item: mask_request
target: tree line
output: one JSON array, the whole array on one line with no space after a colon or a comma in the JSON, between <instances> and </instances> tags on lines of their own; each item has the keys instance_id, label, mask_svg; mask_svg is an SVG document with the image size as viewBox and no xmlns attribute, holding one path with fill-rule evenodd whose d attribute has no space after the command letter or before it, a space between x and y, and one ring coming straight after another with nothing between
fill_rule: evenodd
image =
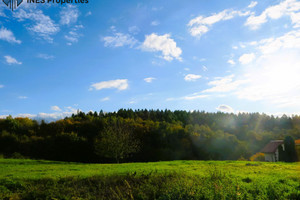
<instances>
[{"instance_id":1,"label":"tree line","mask_svg":"<svg viewBox=\"0 0 300 200\"><path fill-rule=\"evenodd\" d=\"M229 160L248 159L262 149L270 140L283 139L288 135L295 139L300 139L300 116L289 117L285 115L281 117L270 116L265 114L253 113L228 114L224 113L210 113L202 111L195 111L145 110L120 109L119 111L106 113L102 111L85 113L79 111L70 117L54 122L48 123L27 118L14 118L10 116L5 119L0 119L0 153L6 157L21 156L36 159L42 159L64 161L99 163L122 162L143 162L177 160Z\"/></svg>"}]
</instances>

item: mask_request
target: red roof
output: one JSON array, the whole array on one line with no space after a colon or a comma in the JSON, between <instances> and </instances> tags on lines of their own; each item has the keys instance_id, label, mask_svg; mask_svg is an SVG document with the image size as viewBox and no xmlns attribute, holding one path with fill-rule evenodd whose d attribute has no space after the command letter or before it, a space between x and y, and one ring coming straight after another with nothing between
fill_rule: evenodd
<instances>
[{"instance_id":1,"label":"red roof","mask_svg":"<svg viewBox=\"0 0 300 200\"><path fill-rule=\"evenodd\" d=\"M295 139L295 143L296 145L300 145L300 139L296 140Z\"/></svg>"},{"instance_id":2,"label":"red roof","mask_svg":"<svg viewBox=\"0 0 300 200\"><path fill-rule=\"evenodd\" d=\"M272 141L265 146L262 150L261 152L264 153L275 153L279 145L280 145L284 143L283 140L275 140L273 141Z\"/></svg>"}]
</instances>

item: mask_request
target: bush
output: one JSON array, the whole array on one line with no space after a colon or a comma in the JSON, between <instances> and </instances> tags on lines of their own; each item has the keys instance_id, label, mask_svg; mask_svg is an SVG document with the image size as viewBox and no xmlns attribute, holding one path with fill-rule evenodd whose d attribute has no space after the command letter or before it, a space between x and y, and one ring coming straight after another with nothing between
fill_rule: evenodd
<instances>
[{"instance_id":1,"label":"bush","mask_svg":"<svg viewBox=\"0 0 300 200\"><path fill-rule=\"evenodd\" d=\"M17 152L13 153L10 157L10 158L15 159L25 159L25 157L19 153Z\"/></svg>"},{"instance_id":2,"label":"bush","mask_svg":"<svg viewBox=\"0 0 300 200\"><path fill-rule=\"evenodd\" d=\"M257 153L254 155L250 157L250 161L265 161L265 157L264 153L259 153L261 152Z\"/></svg>"}]
</instances>

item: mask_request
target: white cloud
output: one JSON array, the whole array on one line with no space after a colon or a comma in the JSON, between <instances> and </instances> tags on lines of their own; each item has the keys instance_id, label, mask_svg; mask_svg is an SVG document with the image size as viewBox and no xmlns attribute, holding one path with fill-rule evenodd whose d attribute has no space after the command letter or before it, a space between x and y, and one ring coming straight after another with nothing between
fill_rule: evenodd
<instances>
[{"instance_id":1,"label":"white cloud","mask_svg":"<svg viewBox=\"0 0 300 200\"><path fill-rule=\"evenodd\" d=\"M0 89L5 87L4 86L4 85L0 85Z\"/></svg>"},{"instance_id":2,"label":"white cloud","mask_svg":"<svg viewBox=\"0 0 300 200\"><path fill-rule=\"evenodd\" d=\"M180 61L183 59L180 57L182 53L182 50L178 47L177 46L176 42L172 39L171 39L169 34L162 35L158 35L154 33L150 34L152 35L146 35L145 41L144 41L142 45L142 49L148 51L160 51L162 54L162 58L168 61L172 61L174 58Z\"/></svg>"},{"instance_id":3,"label":"white cloud","mask_svg":"<svg viewBox=\"0 0 300 200\"><path fill-rule=\"evenodd\" d=\"M259 28L261 24L265 23L266 22L267 22L266 16L265 15L255 16L253 15L249 17L246 22L245 25L250 27L250 28L254 30Z\"/></svg>"},{"instance_id":4,"label":"white cloud","mask_svg":"<svg viewBox=\"0 0 300 200\"><path fill-rule=\"evenodd\" d=\"M132 48L137 42L137 40L133 37L127 34L119 33L114 33L114 35L112 36L107 36L102 38L102 41L104 41L104 46L107 47L117 47L128 46Z\"/></svg>"},{"instance_id":5,"label":"white cloud","mask_svg":"<svg viewBox=\"0 0 300 200\"><path fill-rule=\"evenodd\" d=\"M256 57L254 53L249 53L251 54L243 54L241 57L240 55L239 62L244 65L251 63L255 58Z\"/></svg>"},{"instance_id":6,"label":"white cloud","mask_svg":"<svg viewBox=\"0 0 300 200\"><path fill-rule=\"evenodd\" d=\"M43 120L51 122L52 121L56 121L62 119L64 119L66 117L70 117L71 115L76 113L77 111L77 110L75 111L71 111L73 112L69 111L62 112L50 113L40 113L36 115L32 115L28 114L30 118L36 119L38 120L42 120L43 118Z\"/></svg>"},{"instance_id":7,"label":"white cloud","mask_svg":"<svg viewBox=\"0 0 300 200\"><path fill-rule=\"evenodd\" d=\"M191 95L193 96L187 96L182 98L185 100L191 100L200 99L207 98L210 96L208 95Z\"/></svg>"},{"instance_id":8,"label":"white cloud","mask_svg":"<svg viewBox=\"0 0 300 200\"><path fill-rule=\"evenodd\" d=\"M0 17L7 17L5 13L4 12L4 7L1 3L0 8Z\"/></svg>"},{"instance_id":9,"label":"white cloud","mask_svg":"<svg viewBox=\"0 0 300 200\"><path fill-rule=\"evenodd\" d=\"M38 54L37 57L43 59L47 60L56 58L52 55L44 54Z\"/></svg>"},{"instance_id":10,"label":"white cloud","mask_svg":"<svg viewBox=\"0 0 300 200\"><path fill-rule=\"evenodd\" d=\"M246 16L250 14L250 12L244 12L232 10L223 10L223 11L210 15L212 16L207 17L201 16L201 15L189 21L188 25L190 34L193 36L197 36L199 37L206 33L210 30L211 26L218 22L223 21L229 20L237 16Z\"/></svg>"},{"instance_id":11,"label":"white cloud","mask_svg":"<svg viewBox=\"0 0 300 200\"><path fill-rule=\"evenodd\" d=\"M165 7L154 7L153 6L152 11L159 11L163 9Z\"/></svg>"},{"instance_id":12,"label":"white cloud","mask_svg":"<svg viewBox=\"0 0 300 200\"><path fill-rule=\"evenodd\" d=\"M251 2L248 7L248 8L252 8L256 6L256 5L259 3L255 1L251 1Z\"/></svg>"},{"instance_id":13,"label":"white cloud","mask_svg":"<svg viewBox=\"0 0 300 200\"><path fill-rule=\"evenodd\" d=\"M223 77L219 77L215 78L215 80L209 82L208 85L213 86L212 88L207 89L202 92L204 93L220 92L224 93L225 92L230 92L235 90L248 81L246 80L236 80L235 82L234 77L235 77L234 75L230 75L230 76Z\"/></svg>"},{"instance_id":14,"label":"white cloud","mask_svg":"<svg viewBox=\"0 0 300 200\"><path fill-rule=\"evenodd\" d=\"M9 30L3 27L0 30L0 39L3 40L4 40L10 43L14 43L21 44L21 41L16 39L12 31Z\"/></svg>"},{"instance_id":15,"label":"white cloud","mask_svg":"<svg viewBox=\"0 0 300 200\"><path fill-rule=\"evenodd\" d=\"M185 81L189 81L189 82L198 80L199 79L203 76L199 75L193 74L189 74L185 76L184 79Z\"/></svg>"},{"instance_id":16,"label":"white cloud","mask_svg":"<svg viewBox=\"0 0 300 200\"><path fill-rule=\"evenodd\" d=\"M52 106L51 109L51 110L56 111L62 111L60 107L56 106Z\"/></svg>"},{"instance_id":17,"label":"white cloud","mask_svg":"<svg viewBox=\"0 0 300 200\"><path fill-rule=\"evenodd\" d=\"M108 97L103 98L101 100L102 102L109 101L111 99Z\"/></svg>"},{"instance_id":18,"label":"white cloud","mask_svg":"<svg viewBox=\"0 0 300 200\"><path fill-rule=\"evenodd\" d=\"M63 25L68 25L76 23L80 14L78 8L76 6L72 5L68 4L70 5L65 6L67 7L62 8L62 9L60 13L60 23Z\"/></svg>"},{"instance_id":19,"label":"white cloud","mask_svg":"<svg viewBox=\"0 0 300 200\"><path fill-rule=\"evenodd\" d=\"M164 101L173 101L177 99L174 98L168 98Z\"/></svg>"},{"instance_id":20,"label":"white cloud","mask_svg":"<svg viewBox=\"0 0 300 200\"><path fill-rule=\"evenodd\" d=\"M15 117L26 118L34 118L38 115L28 114L19 114Z\"/></svg>"},{"instance_id":21,"label":"white cloud","mask_svg":"<svg viewBox=\"0 0 300 200\"><path fill-rule=\"evenodd\" d=\"M90 90L97 90L108 89L115 88L119 90L124 90L128 89L129 86L128 81L127 79L116 79L118 80L113 80L100 82L98 83L92 84Z\"/></svg>"},{"instance_id":22,"label":"white cloud","mask_svg":"<svg viewBox=\"0 0 300 200\"><path fill-rule=\"evenodd\" d=\"M231 59L226 62L232 65L235 65L236 64L234 60Z\"/></svg>"},{"instance_id":23,"label":"white cloud","mask_svg":"<svg viewBox=\"0 0 300 200\"><path fill-rule=\"evenodd\" d=\"M206 66L202 66L202 70L204 71L208 71L208 68Z\"/></svg>"},{"instance_id":24,"label":"white cloud","mask_svg":"<svg viewBox=\"0 0 300 200\"><path fill-rule=\"evenodd\" d=\"M144 81L148 83L150 83L156 79L157 78L150 77L149 78L145 78Z\"/></svg>"},{"instance_id":25,"label":"white cloud","mask_svg":"<svg viewBox=\"0 0 300 200\"><path fill-rule=\"evenodd\" d=\"M128 28L128 30L130 33L135 35L139 33L140 31L140 29L136 26L132 26Z\"/></svg>"},{"instance_id":26,"label":"white cloud","mask_svg":"<svg viewBox=\"0 0 300 200\"><path fill-rule=\"evenodd\" d=\"M70 42L67 44L71 44L70 45L74 43L77 43L79 39L80 36L77 32L71 31L67 34L69 35L65 35L65 39Z\"/></svg>"},{"instance_id":27,"label":"white cloud","mask_svg":"<svg viewBox=\"0 0 300 200\"><path fill-rule=\"evenodd\" d=\"M77 112L77 109L70 107L66 107L65 111L61 111L53 113L48 113L30 114L19 114L13 117L21 117L25 118L26 117L37 120L44 120L48 122L56 121L57 120L64 119L65 117L69 117ZM2 115L0 118L4 118L9 117L6 115Z\"/></svg>"},{"instance_id":28,"label":"white cloud","mask_svg":"<svg viewBox=\"0 0 300 200\"><path fill-rule=\"evenodd\" d=\"M221 112L232 113L234 113L234 109L231 107L227 105L219 105L216 109Z\"/></svg>"},{"instance_id":29,"label":"white cloud","mask_svg":"<svg viewBox=\"0 0 300 200\"><path fill-rule=\"evenodd\" d=\"M281 36L276 38L272 38L264 39L258 42L257 43L258 47L257 47L261 52L263 54L269 54L279 51L277 50L288 49L300 49L300 32L298 31L291 31Z\"/></svg>"},{"instance_id":30,"label":"white cloud","mask_svg":"<svg viewBox=\"0 0 300 200\"><path fill-rule=\"evenodd\" d=\"M151 26L157 26L161 23L160 22L156 20L151 22Z\"/></svg>"},{"instance_id":31,"label":"white cloud","mask_svg":"<svg viewBox=\"0 0 300 200\"><path fill-rule=\"evenodd\" d=\"M48 16L43 13L43 11L39 10L32 9L28 10L20 9L20 7L15 13L14 11L13 16L19 20L17 21L23 21L26 19L34 22L34 24L28 25L26 27L29 31L34 33L38 35L38 36L51 43L53 40L52 36L59 32L60 30L59 26Z\"/></svg>"},{"instance_id":32,"label":"white cloud","mask_svg":"<svg viewBox=\"0 0 300 200\"><path fill-rule=\"evenodd\" d=\"M20 65L23 63L16 60L16 59L8 55L6 56L4 56L4 57L6 61L6 63L11 65L12 64L16 64Z\"/></svg>"},{"instance_id":33,"label":"white cloud","mask_svg":"<svg viewBox=\"0 0 300 200\"><path fill-rule=\"evenodd\" d=\"M92 12L90 11L86 13L85 17L87 17L92 15Z\"/></svg>"},{"instance_id":34,"label":"white cloud","mask_svg":"<svg viewBox=\"0 0 300 200\"><path fill-rule=\"evenodd\" d=\"M197 56L193 56L193 60L195 60L199 62L203 62L206 61L206 58L198 58Z\"/></svg>"},{"instance_id":35,"label":"white cloud","mask_svg":"<svg viewBox=\"0 0 300 200\"><path fill-rule=\"evenodd\" d=\"M70 45L74 44L72 43L76 43L80 40L79 39L82 35L78 33L79 30L84 28L84 26L82 25L76 25L70 30L72 31L67 32L69 33L64 36L65 38L68 42L67 44Z\"/></svg>"},{"instance_id":36,"label":"white cloud","mask_svg":"<svg viewBox=\"0 0 300 200\"><path fill-rule=\"evenodd\" d=\"M26 96L20 96L17 98L22 99L28 99L28 97Z\"/></svg>"},{"instance_id":37,"label":"white cloud","mask_svg":"<svg viewBox=\"0 0 300 200\"><path fill-rule=\"evenodd\" d=\"M276 5L271 6L265 9L261 14L261 15L256 16L253 14L249 17L248 18L245 24L247 26L254 30L260 28L261 25L267 22L271 19L273 20L278 19L284 16L289 16L294 27L300 27L300 12L299 14L300 8L300 2L296 0L285 0Z\"/></svg>"},{"instance_id":38,"label":"white cloud","mask_svg":"<svg viewBox=\"0 0 300 200\"><path fill-rule=\"evenodd\" d=\"M134 100L133 100L127 103L131 104L135 104L138 103Z\"/></svg>"},{"instance_id":39,"label":"white cloud","mask_svg":"<svg viewBox=\"0 0 300 200\"><path fill-rule=\"evenodd\" d=\"M66 107L65 106L65 111L68 112L75 112L79 109L76 109L70 106ZM78 104L74 104L74 106L78 106Z\"/></svg>"}]
</instances>

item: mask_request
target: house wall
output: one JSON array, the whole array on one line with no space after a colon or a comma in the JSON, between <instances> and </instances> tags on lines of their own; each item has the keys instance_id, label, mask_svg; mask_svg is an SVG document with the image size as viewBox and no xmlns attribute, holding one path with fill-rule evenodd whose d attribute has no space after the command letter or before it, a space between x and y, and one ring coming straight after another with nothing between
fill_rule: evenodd
<instances>
[{"instance_id":1,"label":"house wall","mask_svg":"<svg viewBox=\"0 0 300 200\"><path fill-rule=\"evenodd\" d=\"M300 145L296 145L296 150L298 158L298 161L300 161Z\"/></svg>"},{"instance_id":2,"label":"house wall","mask_svg":"<svg viewBox=\"0 0 300 200\"><path fill-rule=\"evenodd\" d=\"M276 162L275 155L275 153L271 153L273 154L265 154L265 161L270 162Z\"/></svg>"},{"instance_id":3,"label":"house wall","mask_svg":"<svg viewBox=\"0 0 300 200\"><path fill-rule=\"evenodd\" d=\"M279 151L277 147L274 157L274 160L275 158L274 162L278 162L279 160Z\"/></svg>"}]
</instances>

